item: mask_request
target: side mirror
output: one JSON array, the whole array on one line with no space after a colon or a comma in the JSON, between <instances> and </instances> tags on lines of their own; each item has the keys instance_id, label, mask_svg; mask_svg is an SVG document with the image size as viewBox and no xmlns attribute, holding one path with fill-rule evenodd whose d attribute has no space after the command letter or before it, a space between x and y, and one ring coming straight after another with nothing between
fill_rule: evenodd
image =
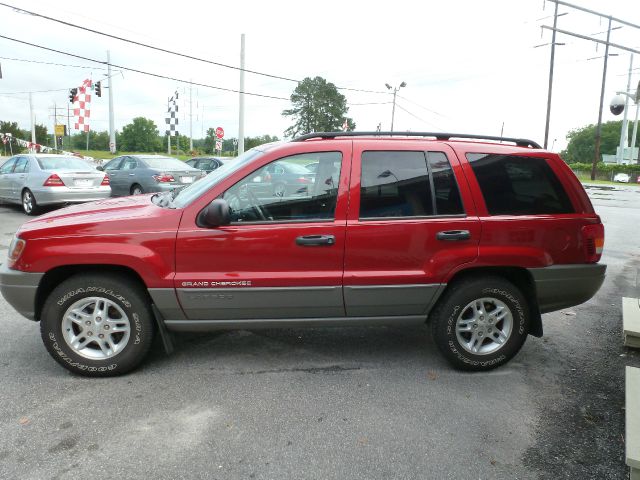
<instances>
[{"instance_id":1,"label":"side mirror","mask_svg":"<svg viewBox=\"0 0 640 480\"><path fill-rule=\"evenodd\" d=\"M104 167L103 167L99 165L99 166L94 167L96 168L96 170L100 171L104 171Z\"/></svg>"},{"instance_id":2,"label":"side mirror","mask_svg":"<svg viewBox=\"0 0 640 480\"><path fill-rule=\"evenodd\" d=\"M201 227L210 228L214 228L230 224L230 210L227 201L223 199L215 199L197 215L197 225Z\"/></svg>"}]
</instances>

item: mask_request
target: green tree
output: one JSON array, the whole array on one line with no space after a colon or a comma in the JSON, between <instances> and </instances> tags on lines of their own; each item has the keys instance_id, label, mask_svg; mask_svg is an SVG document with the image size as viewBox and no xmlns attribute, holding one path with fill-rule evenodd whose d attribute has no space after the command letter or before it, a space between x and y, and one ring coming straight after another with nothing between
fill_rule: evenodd
<instances>
[{"instance_id":1,"label":"green tree","mask_svg":"<svg viewBox=\"0 0 640 480\"><path fill-rule=\"evenodd\" d=\"M252 137L246 137L244 145L246 150L250 149L263 144L278 141L279 139L277 136L263 135L262 136Z\"/></svg>"},{"instance_id":2,"label":"green tree","mask_svg":"<svg viewBox=\"0 0 640 480\"><path fill-rule=\"evenodd\" d=\"M18 126L17 122L0 121L0 133L10 133L14 138L18 138L26 140L30 140L30 134L27 139L26 131L21 130ZM3 146L3 151L8 155L12 152L13 154L20 153L24 150L23 148L18 146L16 143L12 143L10 147L8 144Z\"/></svg>"},{"instance_id":3,"label":"green tree","mask_svg":"<svg viewBox=\"0 0 640 480\"><path fill-rule=\"evenodd\" d=\"M152 120L142 117L137 117L129 124L124 126L118 140L118 148L123 151L148 152L158 151L162 149L162 140L155 124Z\"/></svg>"},{"instance_id":4,"label":"green tree","mask_svg":"<svg viewBox=\"0 0 640 480\"><path fill-rule=\"evenodd\" d=\"M36 143L43 145L47 145L52 141L48 134L48 130L45 125L35 124L35 131ZM31 138L30 133L28 133L29 140Z\"/></svg>"},{"instance_id":5,"label":"green tree","mask_svg":"<svg viewBox=\"0 0 640 480\"><path fill-rule=\"evenodd\" d=\"M339 93L335 85L326 81L324 78L318 76L312 79L308 76L298 84L291 96L292 108L283 111L281 115L293 118L294 123L284 131L286 137L293 137L311 132L334 131L342 130L343 123L346 119L350 130L355 129L355 124L351 118L346 117L348 110L346 97Z\"/></svg>"},{"instance_id":6,"label":"green tree","mask_svg":"<svg viewBox=\"0 0 640 480\"><path fill-rule=\"evenodd\" d=\"M559 153L566 163L591 163L595 154L595 125L592 124L576 129L570 131L566 137L569 141L566 149ZM601 129L601 154L615 154L620 141L620 134L622 125L622 121L610 121L602 124ZM629 122L629 139L631 138L632 130L632 122Z\"/></svg>"}]
</instances>

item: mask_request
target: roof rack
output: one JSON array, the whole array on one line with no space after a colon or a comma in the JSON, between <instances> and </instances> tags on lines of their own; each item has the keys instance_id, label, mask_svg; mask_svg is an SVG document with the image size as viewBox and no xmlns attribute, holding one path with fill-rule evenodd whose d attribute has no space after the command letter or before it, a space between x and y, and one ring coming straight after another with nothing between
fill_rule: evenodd
<instances>
[{"instance_id":1,"label":"roof rack","mask_svg":"<svg viewBox=\"0 0 640 480\"><path fill-rule=\"evenodd\" d=\"M293 139L292 142L300 142L317 138L327 139L339 137L379 136L425 137L434 137L438 140L463 139L473 139L515 143L517 146L538 149L542 148L539 144L531 140L519 138L480 135L436 132L405 132L397 131L393 132L385 131L351 131L347 132L322 132L310 133Z\"/></svg>"}]
</instances>

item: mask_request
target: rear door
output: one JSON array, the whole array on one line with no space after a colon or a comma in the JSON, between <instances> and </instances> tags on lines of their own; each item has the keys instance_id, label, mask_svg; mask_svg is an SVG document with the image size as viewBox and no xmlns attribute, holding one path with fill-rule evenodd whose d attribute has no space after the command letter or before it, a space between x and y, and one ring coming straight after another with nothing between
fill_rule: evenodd
<instances>
[{"instance_id":1,"label":"rear door","mask_svg":"<svg viewBox=\"0 0 640 480\"><path fill-rule=\"evenodd\" d=\"M188 318L192 320L271 319L343 317L344 313L342 285L348 181L351 161L351 142L322 143L310 147L319 151L276 158L240 179L219 195L229 203L232 215L231 225L211 229L197 227L194 220L184 218L176 242L176 271L175 284L180 302ZM252 185L259 184L275 162L307 163L314 159L321 164L315 183L303 193L292 192L282 197L275 196L271 191L253 189Z\"/></svg>"},{"instance_id":2,"label":"rear door","mask_svg":"<svg viewBox=\"0 0 640 480\"><path fill-rule=\"evenodd\" d=\"M441 143L411 142L376 142L356 141L354 147L354 161L351 182L345 258L344 293L347 316L425 316L429 307L441 291L444 280L453 269L477 259L480 234L480 225L470 193L457 158L449 147Z\"/></svg>"},{"instance_id":3,"label":"rear door","mask_svg":"<svg viewBox=\"0 0 640 480\"><path fill-rule=\"evenodd\" d=\"M26 178L29 170L29 158L26 156L18 156L15 166L12 173L8 174L9 191L9 195L12 200L16 201L21 199L22 188L24 187Z\"/></svg>"}]
</instances>

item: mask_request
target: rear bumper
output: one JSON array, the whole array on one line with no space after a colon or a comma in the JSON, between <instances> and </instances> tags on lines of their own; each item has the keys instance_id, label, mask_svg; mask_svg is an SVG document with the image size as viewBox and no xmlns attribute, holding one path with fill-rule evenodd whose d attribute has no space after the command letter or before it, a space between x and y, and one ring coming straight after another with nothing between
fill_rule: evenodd
<instances>
[{"instance_id":1,"label":"rear bumper","mask_svg":"<svg viewBox=\"0 0 640 480\"><path fill-rule=\"evenodd\" d=\"M38 205L49 205L65 203L81 203L105 199L111 197L111 188L107 186L96 188L87 189L83 188L70 188L61 186L57 187L44 188L32 191Z\"/></svg>"},{"instance_id":2,"label":"rear bumper","mask_svg":"<svg viewBox=\"0 0 640 480\"><path fill-rule=\"evenodd\" d=\"M45 273L30 273L9 269L5 263L0 266L0 292L7 302L22 315L30 320L35 320L35 300L38 286Z\"/></svg>"},{"instance_id":3,"label":"rear bumper","mask_svg":"<svg viewBox=\"0 0 640 480\"><path fill-rule=\"evenodd\" d=\"M548 267L528 269L532 276L535 283L537 299L541 313L546 313L581 304L593 297L598 291L605 279L606 265L602 264L581 264L579 265L556 265Z\"/></svg>"}]
</instances>

